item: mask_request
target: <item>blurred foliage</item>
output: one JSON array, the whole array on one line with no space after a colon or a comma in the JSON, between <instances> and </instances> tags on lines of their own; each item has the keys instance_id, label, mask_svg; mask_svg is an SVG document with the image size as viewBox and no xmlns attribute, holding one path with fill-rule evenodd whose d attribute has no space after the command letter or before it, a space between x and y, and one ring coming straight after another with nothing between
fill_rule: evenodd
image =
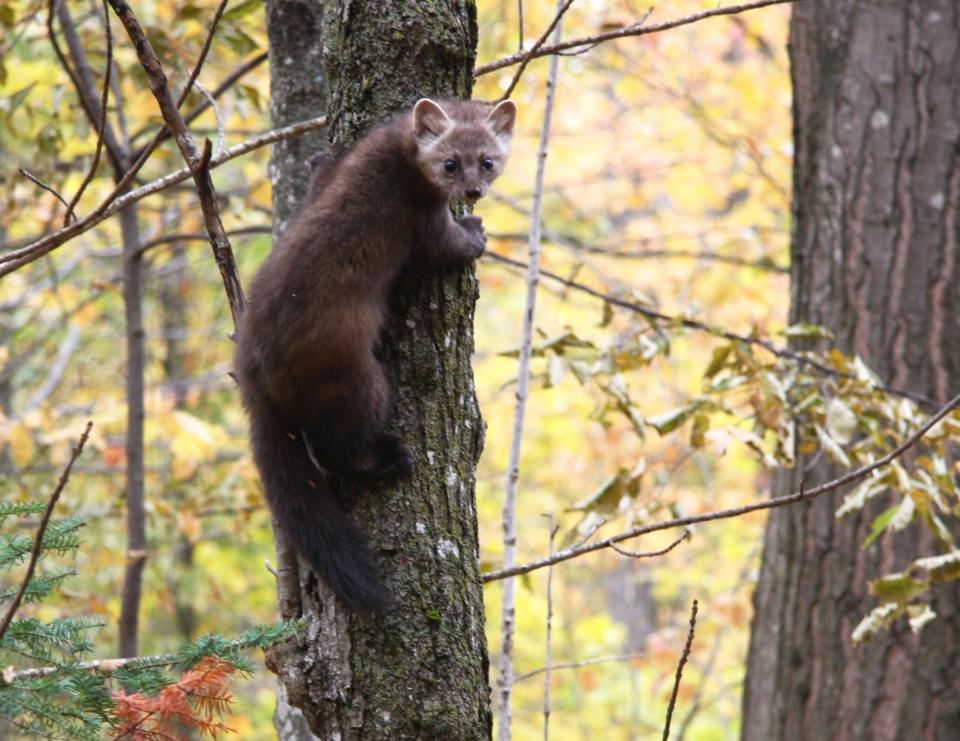
<instances>
[{"instance_id":1,"label":"blurred foliage","mask_svg":"<svg viewBox=\"0 0 960 741\"><path fill-rule=\"evenodd\" d=\"M742 505L764 495L770 468L826 455L841 469L869 462L899 445L925 418L915 403L888 394L860 360L840 354L818 327L787 327L791 132L785 8L777 7L591 48L562 60L544 203L544 268L604 295L678 319L659 320L547 278L541 281L534 371L519 489L520 561L547 553L546 512L556 512L563 542L608 536L636 524ZM146 251L148 559L141 631L143 652L162 655L203 633L235 634L274 619L274 578L260 564L273 556L269 521L247 450L246 424L230 379L230 316L193 192L185 183L139 203L142 239L187 235ZM79 420L96 421L88 453L77 467L66 499L84 503L86 545L76 556L69 582L49 571L46 600L23 608L26 619L79 615L111 626L88 637L95 655L111 655L124 557L123 500L125 402L119 225L112 219L0 283L0 496L19 503L57 476ZM578 665L552 673L552 738L658 738L693 597L702 604L697 636L678 699L673 738L734 738L738 735L739 695L763 515L757 514L696 529L693 538L658 560L633 560L605 551L555 567L553 662ZM22 167L69 199L90 164L96 138L45 38L46 2L9 0L0 7L0 243L13 246L60 225L64 206L17 171ZM882 496L889 504L865 545L916 520L931 529L941 550L873 583L879 606L856 631L861 638L905 615L917 630L932 616L923 598L930 583L959 576L949 520L956 515L957 470L948 453L960 425L956 415L941 423L923 450L873 474L848 494L841 517ZM524 288L522 274L491 260L481 260L475 371L488 434L477 478L483 566L495 569L501 557L500 507L508 451ZM536 60L513 95L522 113L510 165L494 192L478 205L495 252L523 259L547 65ZM136 9L177 91L200 51L215 2L164 0ZM265 149L214 171L227 229L269 225L271 202ZM262 3L236 0L226 13L199 81L208 91L266 48ZM111 97L111 120L138 145L146 144L160 120L134 55L114 19L117 90ZM267 66L246 73L217 103L229 146L269 127ZM544 662L545 572L520 578L516 673L538 669ZM273 676L261 669L234 688L241 709L229 723L242 739L272 739ZM627 0L585 0L570 7L564 36L577 37L631 23L646 10ZM517 51L517 3L479 3L480 63ZM542 673L518 681L514 698L516 739L541 736ZM71 0L70 7L99 84L105 59L100 4ZM233 239L242 277L248 279L271 246L268 236L246 234ZM525 43L531 43L551 19L554 3L524 3ZM143 183L182 165L170 141L153 156L140 176ZM841 374L827 374L762 346L789 342ZM105 163L77 209L84 216L112 189ZM495 99L514 73L510 68L479 78L474 97ZM498 648L500 586L486 587L489 647ZM657 21L714 6L700 0L678 0L650 18ZM197 135L215 137L218 123L209 109L190 126ZM628 547L654 551L676 537L665 533ZM738 333L741 339L691 328L686 319ZM204 99L196 90L183 107L189 112Z\"/></svg>"}]
</instances>

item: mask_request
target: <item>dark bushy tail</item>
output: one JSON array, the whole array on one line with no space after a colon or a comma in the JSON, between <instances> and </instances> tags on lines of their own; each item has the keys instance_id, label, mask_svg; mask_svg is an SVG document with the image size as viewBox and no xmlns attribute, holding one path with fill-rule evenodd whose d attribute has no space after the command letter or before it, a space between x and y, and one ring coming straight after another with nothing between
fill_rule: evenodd
<instances>
[{"instance_id":1,"label":"dark bushy tail","mask_svg":"<svg viewBox=\"0 0 960 741\"><path fill-rule=\"evenodd\" d=\"M252 394L245 388L245 401L250 416L252 449L270 508L279 526L288 536L299 553L328 584L340 600L352 608L381 611L390 605L391 597L381 578L376 560L364 537L339 507L322 474L309 459L300 436L293 440L264 398Z\"/></svg>"}]
</instances>

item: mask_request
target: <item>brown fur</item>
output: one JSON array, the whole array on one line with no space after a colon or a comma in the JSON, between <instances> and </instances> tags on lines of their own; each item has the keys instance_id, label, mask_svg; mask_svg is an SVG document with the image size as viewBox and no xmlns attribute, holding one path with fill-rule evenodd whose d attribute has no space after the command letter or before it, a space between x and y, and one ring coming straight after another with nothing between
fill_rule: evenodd
<instances>
[{"instance_id":1,"label":"brown fur","mask_svg":"<svg viewBox=\"0 0 960 741\"><path fill-rule=\"evenodd\" d=\"M317 157L307 202L292 219L250 286L248 304L239 328L235 366L243 400L250 416L253 452L274 517L291 538L300 553L344 601L355 607L384 608L389 601L373 557L359 533L339 510L325 482L327 471L389 477L408 472L414 463L411 451L398 437L384 432L389 403L389 387L373 352L386 317L389 291L398 273L410 262L423 271L463 267L484 252L485 237L479 217L452 218L448 203L452 197L474 202L504 166L515 114L512 102L493 108L472 101L423 101L365 136L337 160ZM302 435L323 470L317 470L307 457Z\"/></svg>"}]
</instances>

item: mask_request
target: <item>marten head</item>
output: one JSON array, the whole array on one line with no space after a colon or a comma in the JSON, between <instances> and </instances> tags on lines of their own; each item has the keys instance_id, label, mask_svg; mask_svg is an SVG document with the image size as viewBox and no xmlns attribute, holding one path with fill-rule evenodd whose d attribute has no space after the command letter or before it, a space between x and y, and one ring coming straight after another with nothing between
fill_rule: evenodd
<instances>
[{"instance_id":1,"label":"marten head","mask_svg":"<svg viewBox=\"0 0 960 741\"><path fill-rule=\"evenodd\" d=\"M485 195L490 184L502 171L506 161L516 116L516 106L511 100L503 101L492 108L480 102L454 100L437 102L424 98L417 102L412 111L413 132L418 148L417 159L426 179L449 197L472 203Z\"/></svg>"}]
</instances>

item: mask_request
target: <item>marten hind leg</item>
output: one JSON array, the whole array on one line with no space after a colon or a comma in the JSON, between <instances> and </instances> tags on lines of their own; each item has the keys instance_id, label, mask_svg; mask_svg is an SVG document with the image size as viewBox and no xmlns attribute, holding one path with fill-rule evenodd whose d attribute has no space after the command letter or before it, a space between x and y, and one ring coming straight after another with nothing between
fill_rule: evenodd
<instances>
[{"instance_id":1,"label":"marten hind leg","mask_svg":"<svg viewBox=\"0 0 960 741\"><path fill-rule=\"evenodd\" d=\"M307 431L312 450L321 466L333 472L358 474L379 478L391 478L408 473L412 468L414 461L412 451L397 434L383 432L389 408L389 387L379 363L371 357L368 363L355 369L350 381L339 386L336 393L329 396L322 409L316 410Z\"/></svg>"}]
</instances>

